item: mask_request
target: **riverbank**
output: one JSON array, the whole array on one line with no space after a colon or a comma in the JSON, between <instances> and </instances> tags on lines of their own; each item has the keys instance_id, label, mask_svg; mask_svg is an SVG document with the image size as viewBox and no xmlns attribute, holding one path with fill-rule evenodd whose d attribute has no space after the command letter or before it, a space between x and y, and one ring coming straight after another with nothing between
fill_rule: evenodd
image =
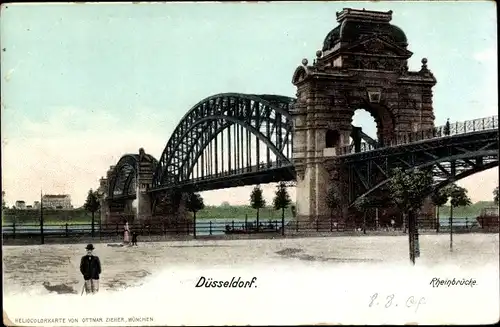
<instances>
[{"instance_id":1,"label":"riverbank","mask_svg":"<svg viewBox=\"0 0 500 327\"><path fill-rule=\"evenodd\" d=\"M365 234L361 231L335 231L331 232L327 231L323 232L306 231L302 232L288 231L284 236L279 233L243 234L224 235L200 235L195 238L191 235L159 235L139 236L138 241L140 247L140 243L161 242L190 241L204 241L219 240L223 241L240 240L245 240L286 239L320 237L318 238L331 237L362 237L385 236L401 236L408 235L401 230L390 231L382 230L376 231L369 231ZM85 236L68 238L64 237L46 236L44 242L46 244L86 244L90 243L99 244L120 244L123 240L122 235L111 236L95 237ZM34 237L30 238L26 237L27 238L3 239L3 246L12 246L37 245L41 243L40 237ZM454 234L498 234L498 230L491 231L476 229L478 230L458 231L454 231ZM450 232L447 230L442 230L438 233L434 230L427 229L419 231L419 235L445 235Z\"/></svg>"},{"instance_id":2,"label":"riverbank","mask_svg":"<svg viewBox=\"0 0 500 327\"><path fill-rule=\"evenodd\" d=\"M250 221L256 220L256 210L248 206L208 206L203 210L197 212L197 220L242 220L246 218ZM91 224L92 218L90 213L81 209L73 210L44 210L44 225L51 226L66 224L70 225L87 224ZM2 226L11 226L15 222L16 225L35 225L39 224L40 218L40 210L24 210L4 209L2 212ZM467 207L454 208L454 218L459 219L469 218L474 219L480 215L482 209L493 206L493 202L479 202ZM271 207L266 207L261 209L259 215L260 221L281 220L281 210L275 210ZM445 206L440 208L439 213L441 219L448 219L450 211L449 207ZM285 220L290 220L293 216L290 207L285 212ZM100 215L97 211L94 222L97 226L100 221Z\"/></svg>"}]
</instances>

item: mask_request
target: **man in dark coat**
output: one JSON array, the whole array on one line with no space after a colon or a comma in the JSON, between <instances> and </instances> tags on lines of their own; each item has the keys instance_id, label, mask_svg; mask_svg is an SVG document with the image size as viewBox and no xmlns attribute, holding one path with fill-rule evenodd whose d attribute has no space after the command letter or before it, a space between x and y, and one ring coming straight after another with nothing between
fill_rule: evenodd
<instances>
[{"instance_id":1,"label":"man in dark coat","mask_svg":"<svg viewBox=\"0 0 500 327\"><path fill-rule=\"evenodd\" d=\"M137 246L137 237L138 235L136 231L135 230L132 234L132 247L133 245Z\"/></svg>"},{"instance_id":2,"label":"man in dark coat","mask_svg":"<svg viewBox=\"0 0 500 327\"><path fill-rule=\"evenodd\" d=\"M98 292L99 288L99 276L101 273L101 267L99 257L93 254L94 247L91 243L86 246L87 254L81 258L80 271L84 277L85 283L84 287L87 294L91 293L93 294Z\"/></svg>"}]
</instances>

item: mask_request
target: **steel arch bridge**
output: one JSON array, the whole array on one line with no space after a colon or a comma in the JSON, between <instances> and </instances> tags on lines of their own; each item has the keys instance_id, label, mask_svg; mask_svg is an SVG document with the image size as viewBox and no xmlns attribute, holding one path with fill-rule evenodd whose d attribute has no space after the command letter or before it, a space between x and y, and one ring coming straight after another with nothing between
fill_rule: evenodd
<instances>
[{"instance_id":1,"label":"steel arch bridge","mask_svg":"<svg viewBox=\"0 0 500 327\"><path fill-rule=\"evenodd\" d=\"M199 102L188 111L172 134L159 160L147 155L152 164L154 171L150 193L162 192L175 189L203 191L263 183L295 180L296 176L292 159L293 127L290 111L295 102L294 98L276 95L260 95L233 93L224 93L209 97ZM340 150L336 159L348 171L349 201L351 206L357 198L375 194L385 188L391 168L401 167L405 169L432 168L435 178L435 189L452 182L498 165L498 116L451 124L450 136L443 136L442 127L399 136L394 142L380 148L377 142L361 132L362 147L349 146ZM114 169L113 177L110 181L108 197L115 199L135 198L135 178L140 159L138 155L124 155Z\"/></svg>"},{"instance_id":2,"label":"steel arch bridge","mask_svg":"<svg viewBox=\"0 0 500 327\"><path fill-rule=\"evenodd\" d=\"M294 178L293 165L291 161L292 143L292 127L289 111L294 102L292 98L274 95L255 95L231 93L225 93L208 97L192 107L182 119L170 138L160 158L153 180L152 190L162 190L174 187L187 187L196 185L197 190L217 189L259 183L266 183L281 180L290 180Z\"/></svg>"}]
</instances>

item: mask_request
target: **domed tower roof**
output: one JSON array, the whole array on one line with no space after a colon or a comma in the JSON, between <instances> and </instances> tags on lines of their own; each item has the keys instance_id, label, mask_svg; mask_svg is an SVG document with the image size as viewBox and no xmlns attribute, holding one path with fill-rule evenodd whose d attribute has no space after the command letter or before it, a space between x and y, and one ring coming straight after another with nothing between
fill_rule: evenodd
<instances>
[{"instance_id":1,"label":"domed tower roof","mask_svg":"<svg viewBox=\"0 0 500 327\"><path fill-rule=\"evenodd\" d=\"M389 23L392 19L392 11L384 12L373 11L344 8L343 11L337 13L337 20L339 25L329 32L325 38L322 50L324 52L340 47L344 43L352 43L371 35L379 35L401 47L406 48L408 44L405 33L398 27Z\"/></svg>"}]
</instances>

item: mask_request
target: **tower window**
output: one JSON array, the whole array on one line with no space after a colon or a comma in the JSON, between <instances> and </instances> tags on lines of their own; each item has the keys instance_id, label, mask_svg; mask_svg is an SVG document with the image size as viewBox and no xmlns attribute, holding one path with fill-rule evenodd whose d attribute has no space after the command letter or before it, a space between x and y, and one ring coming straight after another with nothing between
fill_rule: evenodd
<instances>
[{"instance_id":1,"label":"tower window","mask_svg":"<svg viewBox=\"0 0 500 327\"><path fill-rule=\"evenodd\" d=\"M331 131L330 129L326 131L325 142L325 146L328 148L336 147L338 143L339 139L339 135L338 131L332 130Z\"/></svg>"}]
</instances>

